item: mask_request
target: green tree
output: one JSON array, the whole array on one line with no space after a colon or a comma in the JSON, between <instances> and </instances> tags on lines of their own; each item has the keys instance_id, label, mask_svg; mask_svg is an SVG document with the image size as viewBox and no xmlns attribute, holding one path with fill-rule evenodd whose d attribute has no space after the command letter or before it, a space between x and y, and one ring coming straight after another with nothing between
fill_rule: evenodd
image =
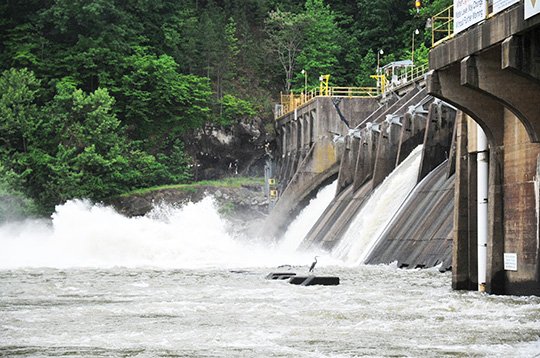
<instances>
[{"instance_id":1,"label":"green tree","mask_svg":"<svg viewBox=\"0 0 540 358\"><path fill-rule=\"evenodd\" d=\"M0 140L2 143L2 147L10 151L16 151L27 152L29 143L32 139L32 133L35 129L35 124L37 113L37 109L34 103L40 84L40 83L31 72L26 69L19 70L13 69L2 72L0 79Z\"/></svg>"},{"instance_id":2,"label":"green tree","mask_svg":"<svg viewBox=\"0 0 540 358\"><path fill-rule=\"evenodd\" d=\"M126 59L127 68L126 73L122 78L120 87L116 89L116 95L120 99L126 123L134 137L138 139L150 138L151 146L160 143L168 137L178 135L189 129L200 127L209 117L209 106L211 91L208 80L194 75L185 75L178 72L178 66L172 57L165 55L158 56L150 53L144 48L136 46L134 54Z\"/></svg>"},{"instance_id":3,"label":"green tree","mask_svg":"<svg viewBox=\"0 0 540 358\"><path fill-rule=\"evenodd\" d=\"M115 102L106 89L99 89L89 94L77 88L73 79L68 76L57 83L55 96L52 101L43 106L37 105L42 100L34 88L39 84L32 72L25 70L10 70L3 72L0 78L0 88L4 94L0 99L0 108L6 120L2 122L2 137L10 141L0 152L6 171L10 172L28 195L36 200L40 207L49 212L57 204L69 199L83 197L99 200L134 188L163 183L173 180L181 181L189 178L186 161L177 150L170 160L171 165L181 165L181 168L168 168L165 159L161 164L157 158L137 148L136 143L128 141L121 123L113 111ZM21 126L19 115L23 115L25 124Z\"/></svg>"},{"instance_id":4,"label":"green tree","mask_svg":"<svg viewBox=\"0 0 540 358\"><path fill-rule=\"evenodd\" d=\"M267 43L269 48L277 57L285 73L284 86L285 92L290 92L295 71L297 67L298 56L303 50L306 40L306 30L309 25L308 18L303 14L295 14L288 12L282 12L279 8L269 13L265 26L268 39Z\"/></svg>"},{"instance_id":5,"label":"green tree","mask_svg":"<svg viewBox=\"0 0 540 358\"><path fill-rule=\"evenodd\" d=\"M232 95L227 94L222 97L221 104L223 108L223 112L221 118L220 124L225 125L229 125L240 120L255 116L256 112L252 104L248 101L240 99Z\"/></svg>"},{"instance_id":6,"label":"green tree","mask_svg":"<svg viewBox=\"0 0 540 358\"><path fill-rule=\"evenodd\" d=\"M341 50L340 41L341 37L341 33L337 25L335 13L331 10L330 6L325 4L323 0L307 0L305 4L305 16L308 20L308 25L306 29L306 39L305 44L298 56L298 67L305 70L310 74L316 74L316 76L311 78L311 83L316 85L319 75L327 74L331 74L337 69L338 61L337 57ZM296 72L296 83L302 83L304 79L302 74Z\"/></svg>"}]
</instances>

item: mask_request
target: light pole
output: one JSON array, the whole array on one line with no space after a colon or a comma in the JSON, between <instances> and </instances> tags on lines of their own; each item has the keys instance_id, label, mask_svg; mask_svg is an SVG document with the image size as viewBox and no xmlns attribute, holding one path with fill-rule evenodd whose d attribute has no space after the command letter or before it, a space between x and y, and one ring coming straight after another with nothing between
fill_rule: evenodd
<instances>
[{"instance_id":1,"label":"light pole","mask_svg":"<svg viewBox=\"0 0 540 358\"><path fill-rule=\"evenodd\" d=\"M305 83L304 84L304 92L307 97L307 71L304 69L302 69L301 72L304 76Z\"/></svg>"},{"instance_id":2,"label":"light pole","mask_svg":"<svg viewBox=\"0 0 540 358\"><path fill-rule=\"evenodd\" d=\"M381 73L380 72L380 55L383 55L384 53L383 49L380 49L377 53L377 74Z\"/></svg>"},{"instance_id":3,"label":"light pole","mask_svg":"<svg viewBox=\"0 0 540 358\"><path fill-rule=\"evenodd\" d=\"M419 34L420 33L418 29L415 29L412 35L412 53L411 58L413 66L414 64L414 56L415 40L415 36Z\"/></svg>"}]
</instances>

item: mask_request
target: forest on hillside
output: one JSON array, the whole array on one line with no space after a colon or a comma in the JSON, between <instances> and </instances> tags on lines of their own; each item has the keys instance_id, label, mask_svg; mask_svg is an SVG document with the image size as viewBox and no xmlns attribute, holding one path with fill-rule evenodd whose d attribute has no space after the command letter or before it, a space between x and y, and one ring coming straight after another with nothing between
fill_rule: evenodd
<instances>
[{"instance_id":1,"label":"forest on hillside","mask_svg":"<svg viewBox=\"0 0 540 358\"><path fill-rule=\"evenodd\" d=\"M193 159L184 148L186 139L207 124L224 127L255 116L272 124L272 107L280 93L303 88L306 72L309 86L317 86L319 74L331 74L330 84L348 86L373 85L369 76L375 72L378 51L382 50L381 63L411 57L411 38L417 28L415 61L427 61L431 30L426 25L428 18L450 4L450 0L425 0L418 12L411 0L334 0L206 0L6 0L0 6L0 196L19 197L29 211L49 214L57 204L76 197L99 200L135 189L193 180Z\"/></svg>"}]
</instances>

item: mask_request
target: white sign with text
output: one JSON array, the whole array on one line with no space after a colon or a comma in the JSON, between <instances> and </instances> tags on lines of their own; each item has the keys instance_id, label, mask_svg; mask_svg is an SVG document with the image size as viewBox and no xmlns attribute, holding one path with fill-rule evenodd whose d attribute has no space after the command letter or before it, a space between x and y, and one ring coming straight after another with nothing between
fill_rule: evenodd
<instances>
[{"instance_id":1,"label":"white sign with text","mask_svg":"<svg viewBox=\"0 0 540 358\"><path fill-rule=\"evenodd\" d=\"M487 14L487 4L485 0L454 0L454 35L481 21L485 19Z\"/></svg>"},{"instance_id":2,"label":"white sign with text","mask_svg":"<svg viewBox=\"0 0 540 358\"><path fill-rule=\"evenodd\" d=\"M524 18L527 19L531 17L540 13L540 0L525 0Z\"/></svg>"},{"instance_id":3,"label":"white sign with text","mask_svg":"<svg viewBox=\"0 0 540 358\"><path fill-rule=\"evenodd\" d=\"M504 265L504 270L511 271L517 271L517 254L515 253L504 253L503 257Z\"/></svg>"},{"instance_id":4,"label":"white sign with text","mask_svg":"<svg viewBox=\"0 0 540 358\"><path fill-rule=\"evenodd\" d=\"M493 13L495 14L502 11L507 8L516 3L519 3L520 0L493 0Z\"/></svg>"}]
</instances>

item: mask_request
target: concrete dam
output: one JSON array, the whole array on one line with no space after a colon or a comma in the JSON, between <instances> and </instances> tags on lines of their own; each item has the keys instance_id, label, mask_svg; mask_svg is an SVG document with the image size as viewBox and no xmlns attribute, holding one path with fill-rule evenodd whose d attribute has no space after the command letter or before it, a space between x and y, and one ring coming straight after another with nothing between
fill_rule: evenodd
<instances>
[{"instance_id":1,"label":"concrete dam","mask_svg":"<svg viewBox=\"0 0 540 358\"><path fill-rule=\"evenodd\" d=\"M336 195L302 241L301 248L336 251L348 240L365 240L363 230L354 222L368 211L367 203L377 195L377 190L415 154L418 158L410 188L401 190L403 196L395 207L388 206L387 218L379 233L369 239L359 262L369 264L397 262L401 268L424 268L437 266L442 270L452 270L453 289L479 290L497 294L540 295L540 147L538 143L540 136L540 16L524 19L524 3L520 2L449 38L433 47L430 52L429 71L378 96L363 98L327 93L315 97L276 118L277 151L273 156L276 200L264 228L265 234L278 238L296 214L322 186L337 180ZM485 186L479 186L484 175L481 170L485 165Z\"/></svg>"},{"instance_id":2,"label":"concrete dam","mask_svg":"<svg viewBox=\"0 0 540 358\"><path fill-rule=\"evenodd\" d=\"M277 178L283 191L267 223L266 231L278 236L299 208L311 197L318 187L333 180L337 180L337 189L333 200L303 240L301 247L307 249L318 247L331 251L338 245L359 211L382 182L420 145L420 161L413 183L417 187L407 200L407 206L403 206L393 218L392 226L414 228L414 233L402 231L398 233L387 230L365 262L370 263L390 263L397 260L400 267L431 267L437 265L446 270L451 268L451 245L454 171L450 161L456 111L453 107L427 94L422 81L411 83L402 95L395 93L379 102L372 99L345 99L340 104L341 112L348 115L355 128L348 129L332 106L329 98L316 98L313 102L278 120L277 124L280 135L280 147L284 150L276 162ZM444 210L434 215L429 214L440 208ZM364 113L358 108L368 108Z\"/></svg>"}]
</instances>

